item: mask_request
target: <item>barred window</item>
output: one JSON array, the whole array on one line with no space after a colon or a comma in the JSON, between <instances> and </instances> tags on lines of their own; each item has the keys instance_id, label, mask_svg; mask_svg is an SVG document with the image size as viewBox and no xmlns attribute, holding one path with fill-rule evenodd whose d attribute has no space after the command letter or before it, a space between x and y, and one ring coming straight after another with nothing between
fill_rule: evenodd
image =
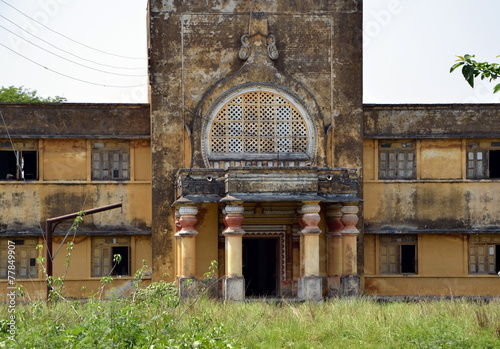
<instances>
[{"instance_id":1,"label":"barred window","mask_svg":"<svg viewBox=\"0 0 500 349\"><path fill-rule=\"evenodd\" d=\"M479 141L475 142L469 142L467 145L467 179L476 179L491 178L495 179L500 178L500 142L482 142Z\"/></svg>"},{"instance_id":2,"label":"barred window","mask_svg":"<svg viewBox=\"0 0 500 349\"><path fill-rule=\"evenodd\" d=\"M94 237L92 240L92 277L99 277L111 275L120 275L125 276L130 275L130 237ZM120 255L119 263L115 262L115 255Z\"/></svg>"},{"instance_id":3,"label":"barred window","mask_svg":"<svg viewBox=\"0 0 500 349\"><path fill-rule=\"evenodd\" d=\"M415 148L413 142L381 142L379 145L378 156L379 154L378 173L378 179L416 179L416 169Z\"/></svg>"},{"instance_id":4,"label":"barred window","mask_svg":"<svg viewBox=\"0 0 500 349\"><path fill-rule=\"evenodd\" d=\"M417 244L417 235L380 235L379 241L380 249L380 274L417 274L417 256L416 252Z\"/></svg>"},{"instance_id":5,"label":"barred window","mask_svg":"<svg viewBox=\"0 0 500 349\"><path fill-rule=\"evenodd\" d=\"M92 180L126 180L130 178L129 175L129 142L96 142L93 144L92 157Z\"/></svg>"},{"instance_id":6,"label":"barred window","mask_svg":"<svg viewBox=\"0 0 500 349\"><path fill-rule=\"evenodd\" d=\"M0 279L7 279L9 276L21 279L38 278L38 269L36 261L38 253L36 247L39 239L33 238L26 238L22 239L16 238L9 239L0 239ZM9 250L14 251L13 256L15 258L9 258ZM16 272L14 275L8 271Z\"/></svg>"},{"instance_id":7,"label":"barred window","mask_svg":"<svg viewBox=\"0 0 500 349\"><path fill-rule=\"evenodd\" d=\"M497 274L500 270L500 235L486 234L482 234L469 237L469 274Z\"/></svg>"},{"instance_id":8,"label":"barred window","mask_svg":"<svg viewBox=\"0 0 500 349\"><path fill-rule=\"evenodd\" d=\"M243 93L232 98L228 101L218 110L209 128L208 156L211 166L217 168L232 166L305 166L311 158L312 150L311 131L300 109L289 99L277 93L259 90Z\"/></svg>"}]
</instances>

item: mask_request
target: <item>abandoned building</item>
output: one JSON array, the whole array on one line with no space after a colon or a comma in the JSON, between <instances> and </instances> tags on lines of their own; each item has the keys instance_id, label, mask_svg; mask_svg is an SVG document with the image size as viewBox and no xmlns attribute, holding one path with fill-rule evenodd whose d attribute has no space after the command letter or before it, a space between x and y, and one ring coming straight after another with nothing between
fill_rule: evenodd
<instances>
[{"instance_id":1,"label":"abandoned building","mask_svg":"<svg viewBox=\"0 0 500 349\"><path fill-rule=\"evenodd\" d=\"M9 240L15 243L16 282L23 285L32 298L45 298L44 273L35 260L39 253L34 246L43 244L46 219L121 202L123 207L87 216L76 231L69 230L70 220L58 225L53 238L54 277L66 275L66 294L79 298L99 287L101 277L111 273L115 279L108 292L125 292L144 259L148 266L144 281L176 280L182 293L189 292L210 268L212 261L217 261L220 297L238 301L250 297L289 297L310 300L341 296L498 296L500 292L500 186L500 105L362 105L362 3L354 0L330 0L310 2L274 1L149 1L149 44L150 102L146 104L1 104L3 124L0 133L0 283L7 284ZM66 248L59 245L73 239L72 263L66 267ZM123 256L119 265L113 263L114 254Z\"/></svg>"}]
</instances>

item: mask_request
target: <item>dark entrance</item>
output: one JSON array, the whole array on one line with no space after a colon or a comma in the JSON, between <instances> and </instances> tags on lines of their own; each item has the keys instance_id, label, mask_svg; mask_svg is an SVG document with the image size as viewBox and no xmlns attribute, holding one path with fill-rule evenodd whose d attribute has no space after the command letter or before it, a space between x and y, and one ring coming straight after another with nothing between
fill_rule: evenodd
<instances>
[{"instance_id":1,"label":"dark entrance","mask_svg":"<svg viewBox=\"0 0 500 349\"><path fill-rule=\"evenodd\" d=\"M279 261L278 257L279 238L264 238L250 237L243 239L243 275L245 279L246 296L276 296L278 293L278 275Z\"/></svg>"}]
</instances>

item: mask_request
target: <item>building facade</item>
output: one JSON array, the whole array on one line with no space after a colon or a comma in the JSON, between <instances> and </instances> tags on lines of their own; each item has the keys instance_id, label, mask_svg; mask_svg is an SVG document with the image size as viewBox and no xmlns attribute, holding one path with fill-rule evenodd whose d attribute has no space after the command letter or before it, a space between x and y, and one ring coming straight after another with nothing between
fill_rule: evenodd
<instances>
[{"instance_id":1,"label":"building facade","mask_svg":"<svg viewBox=\"0 0 500 349\"><path fill-rule=\"evenodd\" d=\"M123 209L108 211L87 217L77 233L74 257L76 264L70 267L68 288L75 297L81 296L80 286L98 287L100 277L113 270L118 281L109 291L123 292L144 258L149 266L146 280L175 279L183 296L197 289L214 260L218 265L218 294L225 299L243 300L248 297L292 297L309 300L341 296L498 296L500 292L500 222L499 214L500 108L496 105L362 105L362 3L349 0L308 2L272 1L150 1L150 101L149 105L0 105L6 123L0 135L1 253L8 254L8 241L16 238L21 272L28 285L43 285L43 273L33 263L35 245L44 243L39 227L48 218L123 201ZM64 274L64 256L54 258L54 275ZM114 267L110 258L116 254L127 256L125 265ZM62 229L56 233L55 250L66 234ZM0 273L9 266L2 261Z\"/></svg>"}]
</instances>

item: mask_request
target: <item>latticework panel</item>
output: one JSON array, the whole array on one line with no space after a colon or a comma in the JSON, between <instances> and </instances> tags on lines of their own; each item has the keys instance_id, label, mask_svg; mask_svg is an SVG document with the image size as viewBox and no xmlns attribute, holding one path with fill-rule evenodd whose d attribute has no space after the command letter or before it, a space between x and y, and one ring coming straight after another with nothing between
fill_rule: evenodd
<instances>
[{"instance_id":1,"label":"latticework panel","mask_svg":"<svg viewBox=\"0 0 500 349\"><path fill-rule=\"evenodd\" d=\"M303 154L305 158L310 158L310 136L305 120L297 108L285 98L274 93L263 91L253 91L238 96L232 99L223 106L215 117L209 133L209 147L211 156L216 154L218 159L222 160L226 155L228 159L233 159L238 153L242 156L241 161L245 160L244 154L250 154L254 160L270 160L275 156L290 154Z\"/></svg>"}]
</instances>

